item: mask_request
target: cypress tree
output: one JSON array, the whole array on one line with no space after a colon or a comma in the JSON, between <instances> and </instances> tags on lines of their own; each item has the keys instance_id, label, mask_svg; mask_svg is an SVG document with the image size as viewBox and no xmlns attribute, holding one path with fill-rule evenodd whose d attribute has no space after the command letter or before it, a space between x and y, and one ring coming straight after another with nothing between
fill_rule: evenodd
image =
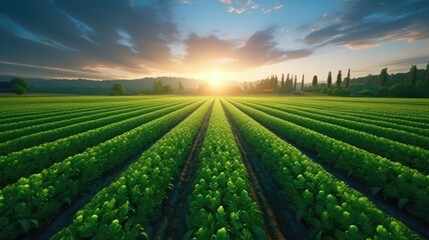
<instances>
[{"instance_id":1,"label":"cypress tree","mask_svg":"<svg viewBox=\"0 0 429 240\"><path fill-rule=\"evenodd\" d=\"M332 76L331 71L329 71L327 81L328 88L330 88L332 83Z\"/></svg>"},{"instance_id":2,"label":"cypress tree","mask_svg":"<svg viewBox=\"0 0 429 240\"><path fill-rule=\"evenodd\" d=\"M341 86L342 78L342 74L340 69L337 76L337 79L336 84L337 88L340 88Z\"/></svg>"},{"instance_id":3,"label":"cypress tree","mask_svg":"<svg viewBox=\"0 0 429 240\"><path fill-rule=\"evenodd\" d=\"M348 72L346 80L346 88L350 87L349 86L350 80L350 69L348 69Z\"/></svg>"}]
</instances>

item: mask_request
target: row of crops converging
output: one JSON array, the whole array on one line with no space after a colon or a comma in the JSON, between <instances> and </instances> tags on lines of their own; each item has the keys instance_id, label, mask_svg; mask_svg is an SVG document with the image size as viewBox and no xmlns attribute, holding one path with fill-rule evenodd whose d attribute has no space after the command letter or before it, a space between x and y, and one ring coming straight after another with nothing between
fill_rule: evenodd
<instances>
[{"instance_id":1,"label":"row of crops converging","mask_svg":"<svg viewBox=\"0 0 429 240\"><path fill-rule=\"evenodd\" d=\"M429 103L419 100L411 101L340 98L236 97L99 97L56 97L27 100L1 107L0 126L0 239L424 239L429 237Z\"/></svg>"}]
</instances>

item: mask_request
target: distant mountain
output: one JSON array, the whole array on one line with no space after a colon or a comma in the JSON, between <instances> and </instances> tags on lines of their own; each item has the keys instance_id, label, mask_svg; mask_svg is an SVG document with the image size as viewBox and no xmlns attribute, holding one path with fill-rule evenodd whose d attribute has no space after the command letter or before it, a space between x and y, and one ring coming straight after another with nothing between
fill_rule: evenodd
<instances>
[{"instance_id":1,"label":"distant mountain","mask_svg":"<svg viewBox=\"0 0 429 240\"><path fill-rule=\"evenodd\" d=\"M69 79L52 79L30 78L24 78L31 86L28 92L31 93L48 93L71 94L83 94L108 95L113 85L118 83L124 86L127 94L132 94L146 92L151 92L153 84L155 80L160 80L165 84L171 85L173 89L177 89L179 81L181 80L186 90L193 91L197 89L199 85L202 81L188 78L168 77L158 77L156 78L146 78L131 80L105 80ZM14 77L12 76L0 75L0 82L9 81Z\"/></svg>"}]
</instances>

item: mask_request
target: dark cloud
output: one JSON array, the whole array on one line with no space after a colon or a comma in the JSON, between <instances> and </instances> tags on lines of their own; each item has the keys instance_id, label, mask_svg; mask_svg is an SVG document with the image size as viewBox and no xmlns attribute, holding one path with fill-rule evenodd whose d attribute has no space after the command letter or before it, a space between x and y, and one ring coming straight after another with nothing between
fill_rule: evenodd
<instances>
[{"instance_id":1,"label":"dark cloud","mask_svg":"<svg viewBox=\"0 0 429 240\"><path fill-rule=\"evenodd\" d=\"M383 0L379 1L357 0L353 1L349 0L343 0L342 3L345 8L344 13L334 13L321 17L322 26L318 23L312 26L315 30L308 34L303 40L307 43L316 46L321 46L330 44L339 45L343 45L352 48L362 48L376 46L385 41L389 41L404 40L411 41L429 38L429 1L425 0ZM309 25L303 25L298 29L303 30L310 28Z\"/></svg>"},{"instance_id":2,"label":"dark cloud","mask_svg":"<svg viewBox=\"0 0 429 240\"><path fill-rule=\"evenodd\" d=\"M168 45L176 41L177 32L171 11L173 1L127 1L106 1L102 0L80 1L57 0L53 1L43 0L30 1L22 0L6 0L0 2L0 38L2 42L0 46L0 60L15 63L27 63L31 65L88 72L88 75L95 76L91 69L98 69L111 68L135 74L147 74L150 68L162 69L170 60L170 49ZM109 78L110 76L100 72L97 78ZM122 32L129 38L124 39ZM59 43L56 47L51 43Z\"/></svg>"},{"instance_id":3,"label":"dark cloud","mask_svg":"<svg viewBox=\"0 0 429 240\"><path fill-rule=\"evenodd\" d=\"M155 72L163 72L206 71L210 68L222 67L222 69L236 71L297 58L305 57L311 54L311 50L282 50L274 40L275 29L271 28L256 32L244 41L222 39L215 35L201 36L192 33L186 40L178 39L178 29L173 11L174 5L180 3L174 0L93 0L89 1L79 0L1 0L0 5L0 74L6 74L29 75L51 77L83 77L99 79L117 78L122 76L135 77L143 76ZM184 57L173 56L172 46L186 46ZM282 5L278 4L274 7L279 9Z\"/></svg>"},{"instance_id":4,"label":"dark cloud","mask_svg":"<svg viewBox=\"0 0 429 240\"><path fill-rule=\"evenodd\" d=\"M188 39L183 42L187 45L188 54L183 61L190 67L203 69L212 68L219 68L231 70L242 70L253 67L257 67L270 64L273 64L288 60L305 57L311 55L312 51L308 49L294 50L283 50L278 48L277 44L274 40L274 28L269 28L265 30L256 32L243 42L239 42L235 40L222 40L213 35L206 37L202 37L195 34L190 35Z\"/></svg>"},{"instance_id":5,"label":"dark cloud","mask_svg":"<svg viewBox=\"0 0 429 240\"><path fill-rule=\"evenodd\" d=\"M427 63L428 65L429 55L422 55L424 56L406 57L397 59L387 62L381 66L379 67L386 67L391 68L395 70L398 70L403 71L408 70L410 66L415 65L421 65L426 66Z\"/></svg>"}]
</instances>

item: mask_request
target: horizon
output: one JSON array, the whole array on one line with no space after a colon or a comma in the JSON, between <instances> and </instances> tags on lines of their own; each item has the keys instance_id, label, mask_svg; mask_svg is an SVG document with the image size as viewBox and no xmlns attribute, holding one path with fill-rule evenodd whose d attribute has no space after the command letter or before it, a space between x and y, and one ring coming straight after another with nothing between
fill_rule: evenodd
<instances>
[{"instance_id":1,"label":"horizon","mask_svg":"<svg viewBox=\"0 0 429 240\"><path fill-rule=\"evenodd\" d=\"M207 81L219 85L226 81L253 82L273 75L292 74L300 76L304 74L307 84L315 74L323 83L330 70L334 77L340 69L345 74L350 67L352 78L378 74L382 68L387 67L389 73L406 72L413 65L423 69L429 59L429 2L424 0L404 1L333 0L315 3L310 0L297 2L291 1L220 0L115 1L110 3L102 1L84 2L55 0L37 1L3 1L0 5L0 38L4 40L0 47L0 74L26 77L54 79L126 80L167 76Z\"/></svg>"}]
</instances>

